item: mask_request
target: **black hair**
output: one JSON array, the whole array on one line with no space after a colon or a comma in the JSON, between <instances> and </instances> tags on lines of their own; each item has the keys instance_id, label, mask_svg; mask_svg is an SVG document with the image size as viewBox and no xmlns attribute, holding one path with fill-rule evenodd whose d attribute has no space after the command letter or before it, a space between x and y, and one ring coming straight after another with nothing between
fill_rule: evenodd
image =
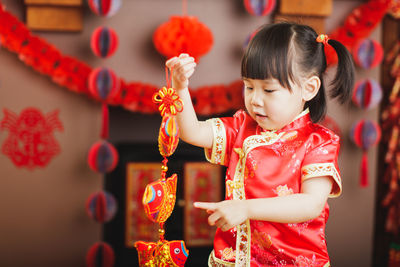
<instances>
[{"instance_id":1,"label":"black hair","mask_svg":"<svg viewBox=\"0 0 400 267\"><path fill-rule=\"evenodd\" d=\"M325 86L322 77L327 67L326 57L324 50L324 44L316 41L317 33L309 26L295 23L281 22L283 23L268 24L261 27L254 36L250 42L246 50L242 59L241 72L242 77L253 79L268 79L273 78L277 79L282 86L291 90L290 82L297 84L300 82L294 74L294 69L296 68L307 77L314 75L318 76L321 81L321 86L318 92L314 98L305 103L305 107L309 108L312 121L317 122L325 116L326 108ZM346 102L350 99L354 81L354 65L351 56L345 47L339 42L335 40L329 39L328 44L334 48L338 57L338 64L336 74L331 84L333 86L330 92L330 96L339 100L342 104Z\"/></svg>"}]
</instances>

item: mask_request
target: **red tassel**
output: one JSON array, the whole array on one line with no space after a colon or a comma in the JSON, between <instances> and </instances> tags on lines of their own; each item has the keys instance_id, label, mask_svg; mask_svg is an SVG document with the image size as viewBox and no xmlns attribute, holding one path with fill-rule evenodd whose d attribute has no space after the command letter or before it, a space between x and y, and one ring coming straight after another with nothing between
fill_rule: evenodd
<instances>
[{"instance_id":1,"label":"red tassel","mask_svg":"<svg viewBox=\"0 0 400 267\"><path fill-rule=\"evenodd\" d=\"M361 162L360 179L360 186L363 187L367 187L369 183L368 174L368 162L367 151L363 151L362 161Z\"/></svg>"},{"instance_id":2,"label":"red tassel","mask_svg":"<svg viewBox=\"0 0 400 267\"><path fill-rule=\"evenodd\" d=\"M104 102L102 105L102 125L101 134L101 138L106 139L108 139L109 133L109 114L108 107L107 103Z\"/></svg>"}]
</instances>

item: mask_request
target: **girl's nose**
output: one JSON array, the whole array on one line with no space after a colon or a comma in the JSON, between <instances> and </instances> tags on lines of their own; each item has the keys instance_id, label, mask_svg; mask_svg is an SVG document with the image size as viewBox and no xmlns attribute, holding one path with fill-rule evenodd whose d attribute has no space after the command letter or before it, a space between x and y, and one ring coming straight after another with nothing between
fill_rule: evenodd
<instances>
[{"instance_id":1,"label":"girl's nose","mask_svg":"<svg viewBox=\"0 0 400 267\"><path fill-rule=\"evenodd\" d=\"M251 96L251 104L255 106L260 106L262 105L262 101L260 93L259 93L257 89L256 91L255 88Z\"/></svg>"}]
</instances>

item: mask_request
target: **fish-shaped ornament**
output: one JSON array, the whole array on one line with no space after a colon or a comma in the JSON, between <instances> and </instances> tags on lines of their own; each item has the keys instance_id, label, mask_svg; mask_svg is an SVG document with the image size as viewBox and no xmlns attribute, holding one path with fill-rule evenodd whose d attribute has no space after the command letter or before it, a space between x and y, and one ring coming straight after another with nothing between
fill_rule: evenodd
<instances>
[{"instance_id":1,"label":"fish-shaped ornament","mask_svg":"<svg viewBox=\"0 0 400 267\"><path fill-rule=\"evenodd\" d=\"M159 151L162 156L167 157L173 154L177 147L179 142L179 128L174 115L167 114L163 116L160 128L159 133L158 139Z\"/></svg>"},{"instance_id":2,"label":"fish-shaped ornament","mask_svg":"<svg viewBox=\"0 0 400 267\"><path fill-rule=\"evenodd\" d=\"M138 252L139 258L139 267L166 267L170 266L175 267L183 267L188 257L189 252L186 248L184 241L179 240L169 241L161 240L156 243L139 241L134 244Z\"/></svg>"},{"instance_id":3,"label":"fish-shaped ornament","mask_svg":"<svg viewBox=\"0 0 400 267\"><path fill-rule=\"evenodd\" d=\"M151 183L146 186L142 201L144 206L145 212L149 219L154 222L163 223L168 219L172 212L174 207L176 198L177 176L178 175L174 174L165 180L161 179L157 181Z\"/></svg>"}]
</instances>

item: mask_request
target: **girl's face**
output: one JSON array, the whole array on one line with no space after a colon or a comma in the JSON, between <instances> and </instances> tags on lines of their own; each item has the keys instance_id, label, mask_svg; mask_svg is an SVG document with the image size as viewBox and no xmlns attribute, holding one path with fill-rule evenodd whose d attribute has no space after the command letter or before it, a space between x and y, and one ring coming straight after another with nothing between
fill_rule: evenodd
<instances>
[{"instance_id":1,"label":"girl's face","mask_svg":"<svg viewBox=\"0 0 400 267\"><path fill-rule=\"evenodd\" d=\"M305 102L302 95L302 88L295 84L291 83L292 91L282 86L277 79L272 79L262 80L256 79L243 78L245 86L245 91L244 95L245 105L250 116L265 130L278 130L293 121L296 116L300 114L303 110Z\"/></svg>"}]
</instances>

